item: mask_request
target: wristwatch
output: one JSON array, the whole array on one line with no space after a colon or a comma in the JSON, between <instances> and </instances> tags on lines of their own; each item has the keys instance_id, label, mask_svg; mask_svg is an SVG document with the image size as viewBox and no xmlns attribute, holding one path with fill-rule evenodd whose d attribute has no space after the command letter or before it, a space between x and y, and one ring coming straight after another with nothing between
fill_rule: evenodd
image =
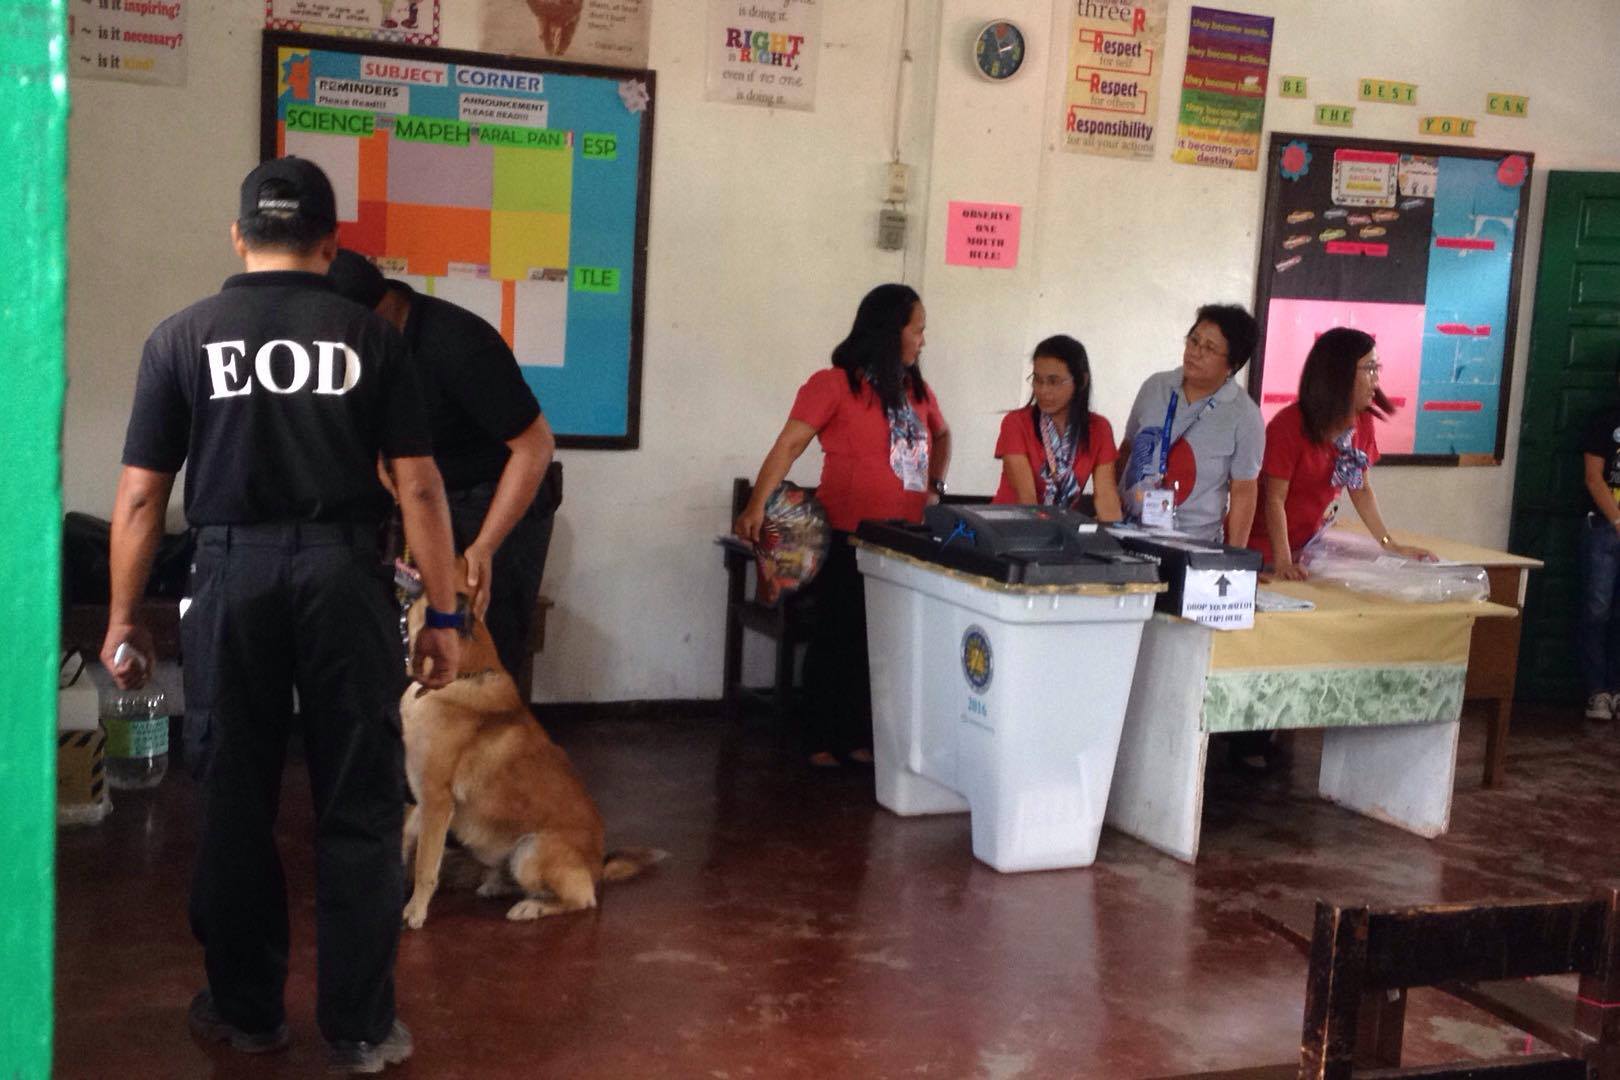
<instances>
[{"instance_id":1,"label":"wristwatch","mask_svg":"<svg viewBox=\"0 0 1620 1080\"><path fill-rule=\"evenodd\" d=\"M425 608L425 625L432 629L453 629L460 630L465 628L466 618L464 611L459 609L452 612L439 611L428 604Z\"/></svg>"},{"instance_id":2,"label":"wristwatch","mask_svg":"<svg viewBox=\"0 0 1620 1080\"><path fill-rule=\"evenodd\" d=\"M932 492L942 498L946 495L947 489L947 484L943 478L936 478L929 481L929 487Z\"/></svg>"}]
</instances>

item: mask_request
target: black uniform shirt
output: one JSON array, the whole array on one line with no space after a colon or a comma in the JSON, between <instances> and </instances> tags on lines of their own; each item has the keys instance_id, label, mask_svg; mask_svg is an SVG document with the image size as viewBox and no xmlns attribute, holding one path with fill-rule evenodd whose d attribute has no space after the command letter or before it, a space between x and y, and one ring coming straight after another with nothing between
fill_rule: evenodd
<instances>
[{"instance_id":1,"label":"black uniform shirt","mask_svg":"<svg viewBox=\"0 0 1620 1080\"><path fill-rule=\"evenodd\" d=\"M522 375L514 354L494 327L477 315L445 300L412 291L404 334L419 369L431 417L433 453L448 490L458 490L498 479L510 454L505 442L522 433L540 414L540 407Z\"/></svg>"},{"instance_id":2,"label":"black uniform shirt","mask_svg":"<svg viewBox=\"0 0 1620 1080\"><path fill-rule=\"evenodd\" d=\"M1596 455L1603 460L1603 477L1606 484L1620 500L1620 409L1612 407L1601 411L1590 419L1583 433L1581 443L1582 453Z\"/></svg>"},{"instance_id":3,"label":"black uniform shirt","mask_svg":"<svg viewBox=\"0 0 1620 1080\"><path fill-rule=\"evenodd\" d=\"M294 271L265 271L233 275L219 292L168 318L153 331L144 348L123 456L124 464L172 474L188 461L184 510L193 526L303 520L374 522L386 515L391 501L376 476L376 457L428 456L433 448L421 392L401 336L380 317L334 293L323 275Z\"/></svg>"}]
</instances>

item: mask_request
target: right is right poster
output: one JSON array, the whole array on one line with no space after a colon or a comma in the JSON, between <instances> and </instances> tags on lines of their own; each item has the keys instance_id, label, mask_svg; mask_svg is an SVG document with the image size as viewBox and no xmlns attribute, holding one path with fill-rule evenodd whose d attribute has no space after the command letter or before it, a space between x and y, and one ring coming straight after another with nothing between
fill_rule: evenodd
<instances>
[{"instance_id":1,"label":"right is right poster","mask_svg":"<svg viewBox=\"0 0 1620 1080\"><path fill-rule=\"evenodd\" d=\"M1488 464L1502 459L1532 154L1275 132L1271 138L1256 304L1262 335L1250 384L1267 421L1295 397L1302 364L1317 336L1333 326L1351 326L1373 335L1382 367L1381 384L1397 411L1378 426L1377 437L1387 462Z\"/></svg>"}]
</instances>

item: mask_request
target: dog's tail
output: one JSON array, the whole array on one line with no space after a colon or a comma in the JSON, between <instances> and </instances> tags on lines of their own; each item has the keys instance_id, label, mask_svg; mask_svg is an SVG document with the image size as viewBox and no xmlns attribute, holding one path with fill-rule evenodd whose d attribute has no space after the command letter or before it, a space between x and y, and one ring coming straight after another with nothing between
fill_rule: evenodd
<instances>
[{"instance_id":1,"label":"dog's tail","mask_svg":"<svg viewBox=\"0 0 1620 1080\"><path fill-rule=\"evenodd\" d=\"M605 883L623 881L633 877L649 867L668 858L669 852L660 849L644 847L626 847L610 852L604 857L602 879Z\"/></svg>"}]
</instances>

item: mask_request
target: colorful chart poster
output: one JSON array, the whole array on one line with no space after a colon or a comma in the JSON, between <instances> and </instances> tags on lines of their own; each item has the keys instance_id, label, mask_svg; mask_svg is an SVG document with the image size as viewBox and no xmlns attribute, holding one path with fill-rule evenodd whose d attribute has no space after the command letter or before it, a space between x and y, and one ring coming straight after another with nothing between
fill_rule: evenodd
<instances>
[{"instance_id":1,"label":"colorful chart poster","mask_svg":"<svg viewBox=\"0 0 1620 1080\"><path fill-rule=\"evenodd\" d=\"M707 31L708 64L706 100L809 111L814 109L817 60L822 43L820 0L709 0Z\"/></svg>"},{"instance_id":2,"label":"colorful chart poster","mask_svg":"<svg viewBox=\"0 0 1620 1080\"><path fill-rule=\"evenodd\" d=\"M567 69L547 62L281 33L265 34L264 156L294 154L313 160L329 174L337 194L340 243L375 259L386 274L478 313L506 338L563 445L629 449L637 443L652 76L648 71Z\"/></svg>"},{"instance_id":3,"label":"colorful chart poster","mask_svg":"<svg viewBox=\"0 0 1620 1080\"><path fill-rule=\"evenodd\" d=\"M648 67L648 45L652 0L485 0L480 28L482 49L487 52L538 57L569 62L637 68Z\"/></svg>"},{"instance_id":4,"label":"colorful chart poster","mask_svg":"<svg viewBox=\"0 0 1620 1080\"><path fill-rule=\"evenodd\" d=\"M1134 4L1097 0L1070 0L1074 7L1069 44L1069 66L1065 84L1064 150L1150 160L1154 151L1158 97L1165 35L1167 0L1139 0Z\"/></svg>"},{"instance_id":5,"label":"colorful chart poster","mask_svg":"<svg viewBox=\"0 0 1620 1080\"><path fill-rule=\"evenodd\" d=\"M1352 326L1373 335L1382 367L1380 385L1397 410L1377 427L1382 452L1420 461L1499 460L1503 452L1518 274L1522 265L1531 155L1320 136L1272 134L1257 305L1264 317L1253 385L1267 421L1295 398L1303 362L1317 336L1333 326Z\"/></svg>"},{"instance_id":6,"label":"colorful chart poster","mask_svg":"<svg viewBox=\"0 0 1620 1080\"><path fill-rule=\"evenodd\" d=\"M1174 160L1183 163L1253 171L1258 164L1274 22L1272 18L1194 6L1191 10L1188 54L1182 88Z\"/></svg>"},{"instance_id":7,"label":"colorful chart poster","mask_svg":"<svg viewBox=\"0 0 1620 1080\"><path fill-rule=\"evenodd\" d=\"M183 85L186 77L186 11L190 0L73 0L68 13L69 72L74 76L162 85Z\"/></svg>"},{"instance_id":8,"label":"colorful chart poster","mask_svg":"<svg viewBox=\"0 0 1620 1080\"><path fill-rule=\"evenodd\" d=\"M946 264L1008 269L1017 266L1020 235L1021 207L1017 205L951 201L948 205L946 257Z\"/></svg>"},{"instance_id":9,"label":"colorful chart poster","mask_svg":"<svg viewBox=\"0 0 1620 1080\"><path fill-rule=\"evenodd\" d=\"M266 29L320 33L407 44L433 46L440 41L440 0L266 0Z\"/></svg>"}]
</instances>

